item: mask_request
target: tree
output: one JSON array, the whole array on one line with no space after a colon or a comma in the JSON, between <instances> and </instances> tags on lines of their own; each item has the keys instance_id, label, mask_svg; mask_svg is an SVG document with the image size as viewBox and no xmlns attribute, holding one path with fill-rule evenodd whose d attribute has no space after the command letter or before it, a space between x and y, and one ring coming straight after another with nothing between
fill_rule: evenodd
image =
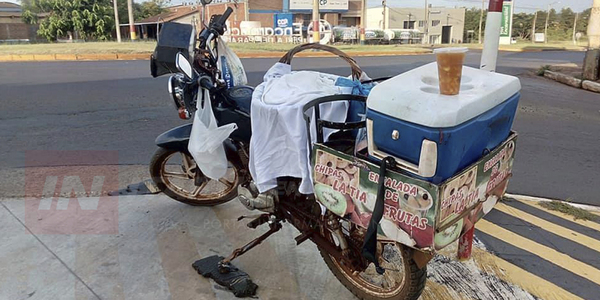
<instances>
[{"instance_id":1,"label":"tree","mask_svg":"<svg viewBox=\"0 0 600 300\"><path fill-rule=\"evenodd\" d=\"M127 24L129 23L128 14L128 9L127 0L118 0L117 4L118 8L119 20L120 24ZM135 2L133 2L133 8L134 20L138 20L137 16L140 14L141 9L141 5Z\"/></svg>"},{"instance_id":2,"label":"tree","mask_svg":"<svg viewBox=\"0 0 600 300\"><path fill-rule=\"evenodd\" d=\"M591 16L591 8L589 8L580 13L577 24L577 32L582 32L580 33L586 34L590 16Z\"/></svg>"},{"instance_id":3,"label":"tree","mask_svg":"<svg viewBox=\"0 0 600 300\"><path fill-rule=\"evenodd\" d=\"M469 8L471 9L466 9L465 13L464 30L464 35L463 40L467 42L467 32L473 29L474 33L474 37L477 38L479 34L479 22L481 13L481 9L475 8ZM484 31L486 19L487 12L485 10L484 12L482 28L482 31Z\"/></svg>"},{"instance_id":4,"label":"tree","mask_svg":"<svg viewBox=\"0 0 600 300\"><path fill-rule=\"evenodd\" d=\"M140 18L135 20L139 20L143 19L163 13L167 11L167 9L165 8L167 1L163 0L150 0L152 1L147 1L142 3L138 17Z\"/></svg>"},{"instance_id":5,"label":"tree","mask_svg":"<svg viewBox=\"0 0 600 300\"><path fill-rule=\"evenodd\" d=\"M50 41L55 41L58 37L78 35L81 38L85 39L106 40L111 39L114 26L114 19L111 4L109 0L28 0L22 2L23 8L22 19L29 24L39 24L38 34ZM37 16L42 13L48 13L47 18L40 22Z\"/></svg>"},{"instance_id":6,"label":"tree","mask_svg":"<svg viewBox=\"0 0 600 300\"><path fill-rule=\"evenodd\" d=\"M133 4L133 10L134 20L137 21L153 16L163 13L167 11L166 6L169 2L165 0L152 0L146 1L140 4L135 2ZM127 0L118 0L117 5L118 3L119 21L122 24L128 24L129 22L128 15Z\"/></svg>"},{"instance_id":7,"label":"tree","mask_svg":"<svg viewBox=\"0 0 600 300\"><path fill-rule=\"evenodd\" d=\"M512 36L516 38L523 39L531 39L531 27L532 29L534 15L525 13L517 13L513 15L513 21Z\"/></svg>"}]
</instances>

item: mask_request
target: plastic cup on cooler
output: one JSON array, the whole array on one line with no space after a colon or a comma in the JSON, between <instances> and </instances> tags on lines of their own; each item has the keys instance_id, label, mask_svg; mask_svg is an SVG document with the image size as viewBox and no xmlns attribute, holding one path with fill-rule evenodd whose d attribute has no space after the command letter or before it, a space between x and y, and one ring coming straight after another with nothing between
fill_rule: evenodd
<instances>
[{"instance_id":1,"label":"plastic cup on cooler","mask_svg":"<svg viewBox=\"0 0 600 300\"><path fill-rule=\"evenodd\" d=\"M465 48L442 48L433 50L435 55L436 53L438 67L439 81L440 94L445 95L455 95L459 94L462 74L462 69L465 56L469 49Z\"/></svg>"}]
</instances>

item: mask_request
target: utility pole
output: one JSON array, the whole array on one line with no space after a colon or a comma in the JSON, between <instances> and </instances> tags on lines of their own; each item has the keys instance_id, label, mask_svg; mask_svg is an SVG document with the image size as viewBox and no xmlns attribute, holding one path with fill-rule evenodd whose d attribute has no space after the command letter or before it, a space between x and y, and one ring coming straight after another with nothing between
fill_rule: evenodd
<instances>
[{"instance_id":1,"label":"utility pole","mask_svg":"<svg viewBox=\"0 0 600 300\"><path fill-rule=\"evenodd\" d=\"M129 24L130 34L131 40L137 40L137 35L135 29L133 13L133 0L127 0L128 4L128 12Z\"/></svg>"},{"instance_id":2,"label":"utility pole","mask_svg":"<svg viewBox=\"0 0 600 300\"><path fill-rule=\"evenodd\" d=\"M429 41L428 29L429 27L429 9L428 2L429 1L425 0L425 24L424 31L423 44L427 44Z\"/></svg>"},{"instance_id":3,"label":"utility pole","mask_svg":"<svg viewBox=\"0 0 600 300\"><path fill-rule=\"evenodd\" d=\"M544 35L544 42L547 43L548 41L547 31L549 19L550 13L550 3L548 6L546 18L545 24Z\"/></svg>"},{"instance_id":4,"label":"utility pole","mask_svg":"<svg viewBox=\"0 0 600 300\"><path fill-rule=\"evenodd\" d=\"M313 22L313 43L319 43L320 41L320 32L319 34L320 28L320 23L319 4L319 0L313 0L313 12L312 16Z\"/></svg>"},{"instance_id":5,"label":"utility pole","mask_svg":"<svg viewBox=\"0 0 600 300\"><path fill-rule=\"evenodd\" d=\"M588 37L588 49L585 57L583 71L583 78L590 80L598 80L600 77L600 0L594 0L588 25L588 29L587 33Z\"/></svg>"},{"instance_id":6,"label":"utility pole","mask_svg":"<svg viewBox=\"0 0 600 300\"><path fill-rule=\"evenodd\" d=\"M532 28L531 40L534 44L535 42L536 26L537 19L538 13L537 9L534 15L533 23Z\"/></svg>"},{"instance_id":7,"label":"utility pole","mask_svg":"<svg viewBox=\"0 0 600 300\"><path fill-rule=\"evenodd\" d=\"M482 5L480 17L479 24L479 28L478 43L481 44L482 44L482 31L483 17L485 9L485 0L482 0Z\"/></svg>"},{"instance_id":8,"label":"utility pole","mask_svg":"<svg viewBox=\"0 0 600 300\"><path fill-rule=\"evenodd\" d=\"M119 22L118 9L117 0L113 0L114 13L115 21L116 34L118 43L121 43L121 37L120 26Z\"/></svg>"},{"instance_id":9,"label":"utility pole","mask_svg":"<svg viewBox=\"0 0 600 300\"><path fill-rule=\"evenodd\" d=\"M561 2L559 1L557 2L555 2L548 4L547 10L547 14L546 18L545 27L544 35L545 43L549 42L548 41L548 39L547 32L549 19L550 13L550 9L553 4L557 4Z\"/></svg>"},{"instance_id":10,"label":"utility pole","mask_svg":"<svg viewBox=\"0 0 600 300\"><path fill-rule=\"evenodd\" d=\"M573 44L576 45L577 45L576 34L576 30L578 17L579 13L576 13L574 21L573 30Z\"/></svg>"},{"instance_id":11,"label":"utility pole","mask_svg":"<svg viewBox=\"0 0 600 300\"><path fill-rule=\"evenodd\" d=\"M363 45L365 44L365 38L366 22L365 17L366 19L366 1L368 0L362 0L361 7L361 11L360 30L359 32L360 36L360 44Z\"/></svg>"},{"instance_id":12,"label":"utility pole","mask_svg":"<svg viewBox=\"0 0 600 300\"><path fill-rule=\"evenodd\" d=\"M385 30L386 28L386 0L383 0L382 2L383 10L382 15L383 13L383 24L382 22L383 28L381 29Z\"/></svg>"}]
</instances>

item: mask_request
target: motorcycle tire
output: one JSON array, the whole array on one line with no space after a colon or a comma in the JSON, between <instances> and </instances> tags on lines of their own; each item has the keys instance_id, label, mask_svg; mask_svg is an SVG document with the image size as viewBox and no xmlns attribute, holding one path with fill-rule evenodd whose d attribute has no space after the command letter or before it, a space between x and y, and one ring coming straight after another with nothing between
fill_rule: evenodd
<instances>
[{"instance_id":1,"label":"motorcycle tire","mask_svg":"<svg viewBox=\"0 0 600 300\"><path fill-rule=\"evenodd\" d=\"M319 248L320 253L327 266L338 280L351 292L359 299L368 300L415 300L419 298L425 286L427 277L427 267L419 268L412 258L412 249L397 243L395 245L399 250L402 258L403 266L402 282L397 288L388 290L383 289L379 290L371 283L361 278L360 274L355 274L343 265L343 263L338 261L324 250ZM395 272L394 270L386 270L386 273ZM368 268L373 268L373 264ZM372 269L371 273L375 272Z\"/></svg>"},{"instance_id":2,"label":"motorcycle tire","mask_svg":"<svg viewBox=\"0 0 600 300\"><path fill-rule=\"evenodd\" d=\"M164 148L160 148L154 153L149 166L150 175L156 185L164 194L177 201L194 206L213 206L228 202L237 196L237 186L240 180L239 170L235 165L228 161L229 168L226 177L221 178L217 181L209 179L196 170L195 162L189 153ZM215 188L218 184L226 186L224 190L219 192L204 194L201 192L206 188ZM171 158L179 153L182 163L167 164ZM167 165L171 169L180 169L176 166L181 165L181 173L171 171L167 171ZM198 176L203 176L200 181L195 178ZM201 185L195 184L197 180ZM184 163L187 159L188 165Z\"/></svg>"}]
</instances>

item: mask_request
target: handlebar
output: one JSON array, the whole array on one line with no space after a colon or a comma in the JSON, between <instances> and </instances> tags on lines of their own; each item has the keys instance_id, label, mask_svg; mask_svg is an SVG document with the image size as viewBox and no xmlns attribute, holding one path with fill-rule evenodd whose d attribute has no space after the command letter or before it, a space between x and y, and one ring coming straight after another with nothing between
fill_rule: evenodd
<instances>
[{"instance_id":1,"label":"handlebar","mask_svg":"<svg viewBox=\"0 0 600 300\"><path fill-rule=\"evenodd\" d=\"M233 11L229 6L224 13L220 16L221 17L208 27L203 30L199 36L200 44L200 48L205 48L210 39L224 34L225 30L225 24L227 20Z\"/></svg>"},{"instance_id":2,"label":"handlebar","mask_svg":"<svg viewBox=\"0 0 600 300\"><path fill-rule=\"evenodd\" d=\"M217 22L219 26L219 27L223 28L225 25L225 23L233 11L234 10L230 7L228 7L224 13ZM221 32L220 34L222 34Z\"/></svg>"}]
</instances>

